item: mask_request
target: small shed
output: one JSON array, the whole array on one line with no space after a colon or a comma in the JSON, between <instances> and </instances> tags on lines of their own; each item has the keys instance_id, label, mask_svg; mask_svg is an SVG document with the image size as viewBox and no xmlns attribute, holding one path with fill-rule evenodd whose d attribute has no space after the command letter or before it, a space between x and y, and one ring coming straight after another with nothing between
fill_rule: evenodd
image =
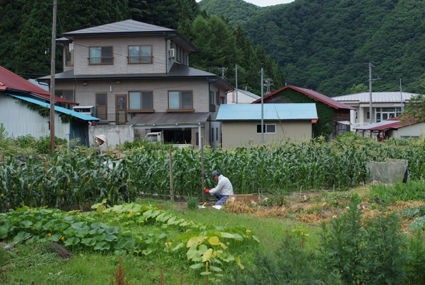
<instances>
[{"instance_id":1,"label":"small shed","mask_svg":"<svg viewBox=\"0 0 425 285\"><path fill-rule=\"evenodd\" d=\"M35 85L14 73L0 66L0 122L9 137L16 137L30 135L34 137L42 137L50 135L50 122L49 117L50 101L50 96L49 92ZM54 108L55 112L55 136L68 140L74 140L83 145L89 145L89 125L99 119L90 115L80 113L64 107L78 104L76 102L55 96L55 104Z\"/></svg>"},{"instance_id":2,"label":"small shed","mask_svg":"<svg viewBox=\"0 0 425 285\"><path fill-rule=\"evenodd\" d=\"M376 123L369 124L360 126L355 131L363 136L372 137L378 140L383 140L391 137L396 138L414 138L425 137L425 122L411 121L402 121L394 119L392 120L386 120Z\"/></svg>"},{"instance_id":3,"label":"small shed","mask_svg":"<svg viewBox=\"0 0 425 285\"><path fill-rule=\"evenodd\" d=\"M283 141L300 142L307 141L312 138L312 125L317 122L318 117L315 104L309 103L302 103L298 104L225 104L221 105L217 115L216 120L221 122L222 126L222 148L231 148L241 146L278 143Z\"/></svg>"},{"instance_id":4,"label":"small shed","mask_svg":"<svg viewBox=\"0 0 425 285\"><path fill-rule=\"evenodd\" d=\"M317 123L313 127L313 136L321 136L332 137L350 131L350 112L353 108L343 103L337 101L325 95L313 90L291 85L287 85L267 95L263 99L264 103L316 103L317 113L319 118ZM254 101L255 104L261 103L261 98Z\"/></svg>"}]
</instances>

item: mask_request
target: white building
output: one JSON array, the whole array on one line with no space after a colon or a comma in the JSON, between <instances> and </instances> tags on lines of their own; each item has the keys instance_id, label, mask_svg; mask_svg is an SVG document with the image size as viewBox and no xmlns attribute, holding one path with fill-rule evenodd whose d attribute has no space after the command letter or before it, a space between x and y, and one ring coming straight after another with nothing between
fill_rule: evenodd
<instances>
[{"instance_id":1,"label":"white building","mask_svg":"<svg viewBox=\"0 0 425 285\"><path fill-rule=\"evenodd\" d=\"M257 95L246 90L236 89L233 90L227 93L227 104L236 104L247 103L251 103L256 100L261 98L261 97Z\"/></svg>"},{"instance_id":2,"label":"white building","mask_svg":"<svg viewBox=\"0 0 425 285\"><path fill-rule=\"evenodd\" d=\"M403 92L397 91L399 92L372 92L372 94L365 92L334 97L331 98L337 101L346 104L356 109L351 111L350 116L350 121L352 129L355 129L366 124L379 122L399 116L403 110L405 105L410 99L413 96L418 95L418 94ZM370 118L370 107L372 107L372 115Z\"/></svg>"}]
</instances>

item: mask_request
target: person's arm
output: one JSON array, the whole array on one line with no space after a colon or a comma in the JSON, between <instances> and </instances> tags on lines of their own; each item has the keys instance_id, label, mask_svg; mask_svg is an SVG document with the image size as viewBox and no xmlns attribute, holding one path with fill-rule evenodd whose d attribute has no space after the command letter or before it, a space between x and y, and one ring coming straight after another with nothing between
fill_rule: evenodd
<instances>
[{"instance_id":1,"label":"person's arm","mask_svg":"<svg viewBox=\"0 0 425 285\"><path fill-rule=\"evenodd\" d=\"M223 188L225 185L225 181L222 179L221 178L218 182L218 183L216 187L209 190L209 193L212 195L216 193L220 193Z\"/></svg>"}]
</instances>

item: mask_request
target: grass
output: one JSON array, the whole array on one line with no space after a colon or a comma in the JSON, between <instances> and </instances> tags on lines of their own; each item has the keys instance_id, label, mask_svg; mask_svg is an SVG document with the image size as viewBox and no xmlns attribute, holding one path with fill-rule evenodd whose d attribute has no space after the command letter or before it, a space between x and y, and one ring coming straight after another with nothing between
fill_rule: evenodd
<instances>
[{"instance_id":1,"label":"grass","mask_svg":"<svg viewBox=\"0 0 425 285\"><path fill-rule=\"evenodd\" d=\"M49 244L40 244L28 245L18 244L13 251L5 251L0 249L0 284L111 284L119 262L119 256L111 254L103 254L81 251L75 251L70 259L65 260L60 257L51 249ZM254 248L244 248L241 254L242 263L246 266L252 264L257 250L270 255L280 248L285 237L291 235L305 238L304 247L313 251L319 247L321 230L320 224L306 223L295 220L294 216L284 217L265 217L247 213L231 213L224 210L216 210L211 208L201 209L189 209L186 202L175 202L147 199L143 199L143 203L155 205L164 210L168 210L177 217L200 224L231 227L241 226L251 230L261 242ZM167 284L207 284L206 278L199 275L188 268L186 256L171 256L166 253L159 253L148 256L138 256L128 255L122 256L122 266L129 284L159 284L163 281ZM333 207L346 208L346 203L353 194L359 195L363 201L366 199L371 200L372 194L367 187L363 186L346 192L325 192L311 197L305 204L308 213L308 205L325 203ZM287 198L288 202L284 207L290 207L290 202L294 202L298 206L304 204L299 202L299 197L295 196ZM133 231L145 231L151 227L134 227Z\"/></svg>"}]
</instances>

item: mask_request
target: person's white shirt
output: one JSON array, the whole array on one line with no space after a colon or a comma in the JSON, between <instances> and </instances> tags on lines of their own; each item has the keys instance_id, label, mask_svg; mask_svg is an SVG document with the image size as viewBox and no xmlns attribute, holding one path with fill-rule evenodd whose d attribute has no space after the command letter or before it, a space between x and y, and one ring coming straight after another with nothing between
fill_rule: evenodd
<instances>
[{"instance_id":1,"label":"person's white shirt","mask_svg":"<svg viewBox=\"0 0 425 285\"><path fill-rule=\"evenodd\" d=\"M218 180L217 186L216 187L209 190L209 193L213 195L214 194L229 195L233 195L233 187L229 179L226 177L222 175L219 175Z\"/></svg>"}]
</instances>

